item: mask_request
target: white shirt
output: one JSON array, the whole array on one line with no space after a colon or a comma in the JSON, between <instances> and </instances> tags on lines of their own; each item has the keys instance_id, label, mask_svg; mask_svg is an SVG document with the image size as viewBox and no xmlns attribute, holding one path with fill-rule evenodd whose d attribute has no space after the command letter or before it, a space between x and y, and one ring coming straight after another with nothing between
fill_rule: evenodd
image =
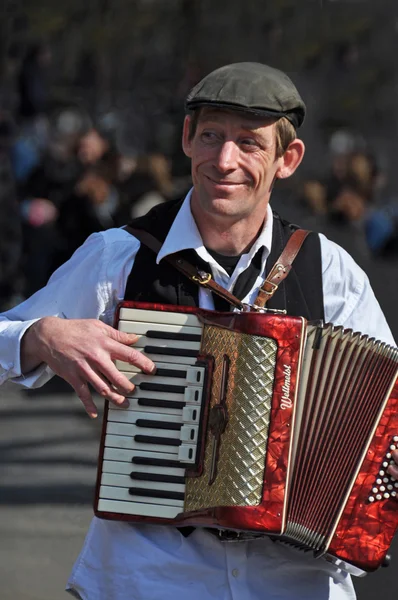
<instances>
[{"instance_id":1,"label":"white shirt","mask_svg":"<svg viewBox=\"0 0 398 600\"><path fill-rule=\"evenodd\" d=\"M250 542L222 543L206 531L198 529L186 539L174 528L106 521L94 517L80 555L75 564L67 586L86 600L187 600L285 600L347 600L355 598L350 577L329 564L266 538ZM52 375L48 368L40 367L25 377L20 372L19 343L26 329L39 317L51 315L66 318L98 318L112 325L116 305L123 297L127 279L140 243L123 229L112 229L91 236L69 261L54 273L46 287L17 307L0 316L0 383L8 379L28 387L38 387ZM320 235L321 245L325 320L367 334L392 344L394 340L365 274L342 248ZM231 277L216 262L205 248L191 213L189 193L156 259L185 248L194 248L199 255L210 264L215 281L230 290L241 272L247 267L259 248L263 246L262 271L244 302L253 300L262 281L271 244L273 219L270 207L263 231L248 254L243 255ZM199 299L201 308L213 308L212 296L201 287Z\"/></svg>"}]
</instances>

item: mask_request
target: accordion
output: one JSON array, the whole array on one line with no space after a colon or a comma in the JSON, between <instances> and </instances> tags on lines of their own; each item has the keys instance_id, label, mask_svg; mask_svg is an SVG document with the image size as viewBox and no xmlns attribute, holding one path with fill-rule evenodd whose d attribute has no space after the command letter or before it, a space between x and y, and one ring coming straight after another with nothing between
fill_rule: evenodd
<instances>
[{"instance_id":1,"label":"accordion","mask_svg":"<svg viewBox=\"0 0 398 600\"><path fill-rule=\"evenodd\" d=\"M398 482L386 472L392 460L391 452L398 447L398 350L368 336L331 325L269 312L222 313L191 308L130 302L119 305L116 322L119 329L140 336L136 346L157 364L156 375L147 375L131 364L116 362L117 367L136 385L125 410L106 402L100 448L94 510L97 517L146 523L204 527L269 536L324 557L355 575L376 569L383 561L398 526Z\"/></svg>"}]
</instances>

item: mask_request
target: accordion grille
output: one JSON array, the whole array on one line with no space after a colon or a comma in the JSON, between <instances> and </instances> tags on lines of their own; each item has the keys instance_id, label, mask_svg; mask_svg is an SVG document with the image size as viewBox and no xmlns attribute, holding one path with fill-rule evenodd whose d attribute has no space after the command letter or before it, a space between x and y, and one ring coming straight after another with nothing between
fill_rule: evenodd
<instances>
[{"instance_id":1,"label":"accordion grille","mask_svg":"<svg viewBox=\"0 0 398 600\"><path fill-rule=\"evenodd\" d=\"M219 443L219 452L217 464L217 474L213 483L209 486L209 475L211 471L214 437L210 431L207 432L204 460L204 468L201 477L187 478L184 511L190 511L222 506L255 506L261 504L264 474L277 348L275 340L268 338L237 333L211 326L204 326L201 353L212 355L215 359L210 408L219 403L223 360L226 354L231 360L225 404L228 412L228 423Z\"/></svg>"}]
</instances>

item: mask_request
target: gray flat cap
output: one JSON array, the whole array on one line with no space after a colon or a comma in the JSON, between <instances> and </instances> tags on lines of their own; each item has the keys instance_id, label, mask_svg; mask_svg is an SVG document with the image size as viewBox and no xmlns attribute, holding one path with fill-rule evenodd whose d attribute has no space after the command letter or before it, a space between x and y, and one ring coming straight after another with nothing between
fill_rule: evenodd
<instances>
[{"instance_id":1,"label":"gray flat cap","mask_svg":"<svg viewBox=\"0 0 398 600\"><path fill-rule=\"evenodd\" d=\"M291 79L281 71L260 63L248 62L243 62L224 66L210 73L193 88L188 95L185 104L186 110L194 110L202 106L210 106L242 111L261 116L276 118L285 117L298 129L304 120L306 110L305 105Z\"/></svg>"}]
</instances>

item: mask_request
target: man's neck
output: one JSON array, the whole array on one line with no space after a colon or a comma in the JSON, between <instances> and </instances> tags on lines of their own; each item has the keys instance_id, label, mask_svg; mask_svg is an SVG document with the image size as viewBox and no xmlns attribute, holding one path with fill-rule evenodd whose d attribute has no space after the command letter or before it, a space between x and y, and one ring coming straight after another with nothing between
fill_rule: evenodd
<instances>
[{"instance_id":1,"label":"man's neck","mask_svg":"<svg viewBox=\"0 0 398 600\"><path fill-rule=\"evenodd\" d=\"M255 217L252 215L248 218L235 221L231 219L227 221L224 217L220 218L215 218L210 215L204 215L203 213L195 214L196 210L192 209L192 213L202 238L204 246L226 256L236 256L249 251L249 250L261 233L264 225L264 221L267 217L267 213Z\"/></svg>"}]
</instances>

